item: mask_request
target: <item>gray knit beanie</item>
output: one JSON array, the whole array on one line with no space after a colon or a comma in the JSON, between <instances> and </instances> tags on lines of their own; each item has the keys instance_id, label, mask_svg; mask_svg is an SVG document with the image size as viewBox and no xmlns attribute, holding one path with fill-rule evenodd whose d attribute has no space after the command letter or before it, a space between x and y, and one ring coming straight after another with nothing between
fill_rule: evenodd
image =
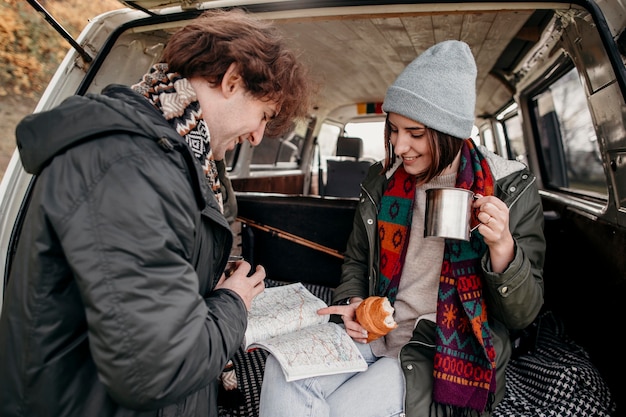
<instances>
[{"instance_id":1,"label":"gray knit beanie","mask_svg":"<svg viewBox=\"0 0 626 417\"><path fill-rule=\"evenodd\" d=\"M468 45L462 41L449 40L434 45L420 55L408 65L388 89L383 104L383 110L388 113L393 112L423 124L428 127L461 139L469 138L473 129L476 94L475 88L477 71L474 58Z\"/></svg>"}]
</instances>

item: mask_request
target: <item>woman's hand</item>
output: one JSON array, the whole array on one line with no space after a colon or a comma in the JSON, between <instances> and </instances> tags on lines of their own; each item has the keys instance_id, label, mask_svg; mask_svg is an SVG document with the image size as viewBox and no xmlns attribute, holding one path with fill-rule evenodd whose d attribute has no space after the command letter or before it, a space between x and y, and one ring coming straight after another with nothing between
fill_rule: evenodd
<instances>
[{"instance_id":1,"label":"woman's hand","mask_svg":"<svg viewBox=\"0 0 626 417\"><path fill-rule=\"evenodd\" d=\"M316 312L320 315L333 314L341 316L344 323L345 329L349 336L353 338L356 342L363 343L367 343L367 331L356 321L356 316L355 312L357 307L363 300L359 297L353 297L350 304L346 305L335 305L320 309Z\"/></svg>"},{"instance_id":2,"label":"woman's hand","mask_svg":"<svg viewBox=\"0 0 626 417\"><path fill-rule=\"evenodd\" d=\"M236 268L228 278L223 273L215 288L215 289L224 288L229 289L237 293L243 300L248 311L250 311L252 300L259 294L264 291L265 287L264 281L266 274L264 267L259 265L256 268L255 272L249 276L251 266L247 261L237 261Z\"/></svg>"},{"instance_id":3,"label":"woman's hand","mask_svg":"<svg viewBox=\"0 0 626 417\"><path fill-rule=\"evenodd\" d=\"M479 196L473 203L473 208L479 210L477 217L481 223L478 227L478 231L480 232L489 248L491 265L493 272L500 273L504 271L513 259L514 255L514 241L509 229L509 210L506 204L501 200L494 196L489 196L485 197Z\"/></svg>"}]
</instances>

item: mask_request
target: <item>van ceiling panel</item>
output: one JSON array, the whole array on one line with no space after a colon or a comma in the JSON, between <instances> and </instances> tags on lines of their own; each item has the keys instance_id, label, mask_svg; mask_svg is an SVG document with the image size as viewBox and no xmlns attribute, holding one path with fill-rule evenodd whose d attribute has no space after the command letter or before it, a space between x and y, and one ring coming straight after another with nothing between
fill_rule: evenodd
<instances>
[{"instance_id":1,"label":"van ceiling panel","mask_svg":"<svg viewBox=\"0 0 626 417\"><path fill-rule=\"evenodd\" d=\"M275 21L285 33L294 48L304 51L322 51L325 58L307 61L322 84L318 106L322 116L330 109L357 102L375 102L382 101L387 88L404 68L418 55L437 42L449 39L458 39L467 42L475 55L478 66L477 88L480 93L477 99L477 114L493 113L510 100L512 87L508 83L512 70L523 52L528 51L538 39L539 27L534 26L546 23L545 11L537 13L533 10L516 10L512 11L484 11L468 13L451 12L432 14L417 13L404 17L395 17L387 15L363 15L353 16L300 18L296 21L280 20ZM515 50L510 49L509 45L515 45ZM491 86L484 90L483 85Z\"/></svg>"},{"instance_id":2,"label":"van ceiling panel","mask_svg":"<svg viewBox=\"0 0 626 417\"><path fill-rule=\"evenodd\" d=\"M512 99L516 81L514 72L520 58L536 45L545 26L550 23L554 10L521 9L525 3L516 3L516 8L504 7L507 3L465 3L463 11L435 5L436 12L423 5L409 5L393 7L367 6L362 9L358 7L307 9L306 2L301 3L280 0L263 3L275 5L278 9L259 11L259 16L272 20L285 34L288 41L302 56L321 86L315 112L320 119L336 108L361 102L381 102L388 87L405 67L417 56L435 43L449 39L463 40L469 44L476 58L478 69L476 115L494 114ZM121 39L120 51L131 46L133 36L147 50L154 50L149 33L142 35L135 33ZM190 6L192 2L149 1L130 2L147 8L181 5ZM225 1L218 0L213 2L195 2L196 7L217 7ZM287 5L305 7L297 10L279 11L280 7ZM148 68L138 68L139 75ZM122 62L125 56L120 56L117 62ZM251 10L256 2L249 2ZM173 25L167 32L176 30Z\"/></svg>"}]
</instances>

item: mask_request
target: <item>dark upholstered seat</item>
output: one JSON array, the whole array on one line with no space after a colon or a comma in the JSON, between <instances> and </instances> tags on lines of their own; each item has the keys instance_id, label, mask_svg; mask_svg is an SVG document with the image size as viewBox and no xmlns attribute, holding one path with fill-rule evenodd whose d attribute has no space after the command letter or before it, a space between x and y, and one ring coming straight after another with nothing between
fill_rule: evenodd
<instances>
[{"instance_id":1,"label":"dark upholstered seat","mask_svg":"<svg viewBox=\"0 0 626 417\"><path fill-rule=\"evenodd\" d=\"M372 162L365 160L361 160L363 147L362 138L341 136L337 139L336 155L336 159L328 159L326 181L323 192L323 196L350 197L358 197L360 193L360 183L364 178Z\"/></svg>"}]
</instances>

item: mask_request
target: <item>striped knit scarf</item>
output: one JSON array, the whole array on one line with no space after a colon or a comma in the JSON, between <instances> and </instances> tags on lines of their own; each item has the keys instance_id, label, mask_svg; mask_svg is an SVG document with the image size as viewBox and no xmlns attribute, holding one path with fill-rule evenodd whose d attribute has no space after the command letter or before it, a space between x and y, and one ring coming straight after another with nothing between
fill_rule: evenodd
<instances>
[{"instance_id":1,"label":"striped knit scarf","mask_svg":"<svg viewBox=\"0 0 626 417\"><path fill-rule=\"evenodd\" d=\"M492 410L495 393L495 352L490 328L487 321L487 313L480 274L480 259L487 249L481 235L474 231L469 242L458 240L446 239L437 303L437 331L434 363L433 406L441 408L448 416L466 416ZM380 276L379 293L395 300L404 262L409 235L413 203L415 195L415 177L407 174L401 165L391 177L382 199L378 222L381 245ZM494 181L486 160L475 147L471 139L466 139L462 148L460 165L455 187L467 189L484 196L493 194Z\"/></svg>"},{"instance_id":2,"label":"striped knit scarf","mask_svg":"<svg viewBox=\"0 0 626 417\"><path fill-rule=\"evenodd\" d=\"M175 73L168 72L168 65L164 63L159 63L152 66L149 72L144 75L141 81L130 88L144 96L160 111L169 123L184 139L200 162L209 186L214 194L221 212L223 213L223 201L217 167L210 146L210 132L202 116L202 112L195 92L188 80ZM230 359L220 377L225 390L231 391L237 389L237 381L233 363Z\"/></svg>"},{"instance_id":3,"label":"striped knit scarf","mask_svg":"<svg viewBox=\"0 0 626 417\"><path fill-rule=\"evenodd\" d=\"M159 110L170 124L185 140L201 164L210 187L213 191L218 202L221 211L223 212L223 203L217 169L210 146L210 133L202 116L202 112L195 92L188 80L175 73L168 72L168 66L164 63L159 63L152 66L149 72L144 75L141 81L130 88L144 96Z\"/></svg>"}]
</instances>

